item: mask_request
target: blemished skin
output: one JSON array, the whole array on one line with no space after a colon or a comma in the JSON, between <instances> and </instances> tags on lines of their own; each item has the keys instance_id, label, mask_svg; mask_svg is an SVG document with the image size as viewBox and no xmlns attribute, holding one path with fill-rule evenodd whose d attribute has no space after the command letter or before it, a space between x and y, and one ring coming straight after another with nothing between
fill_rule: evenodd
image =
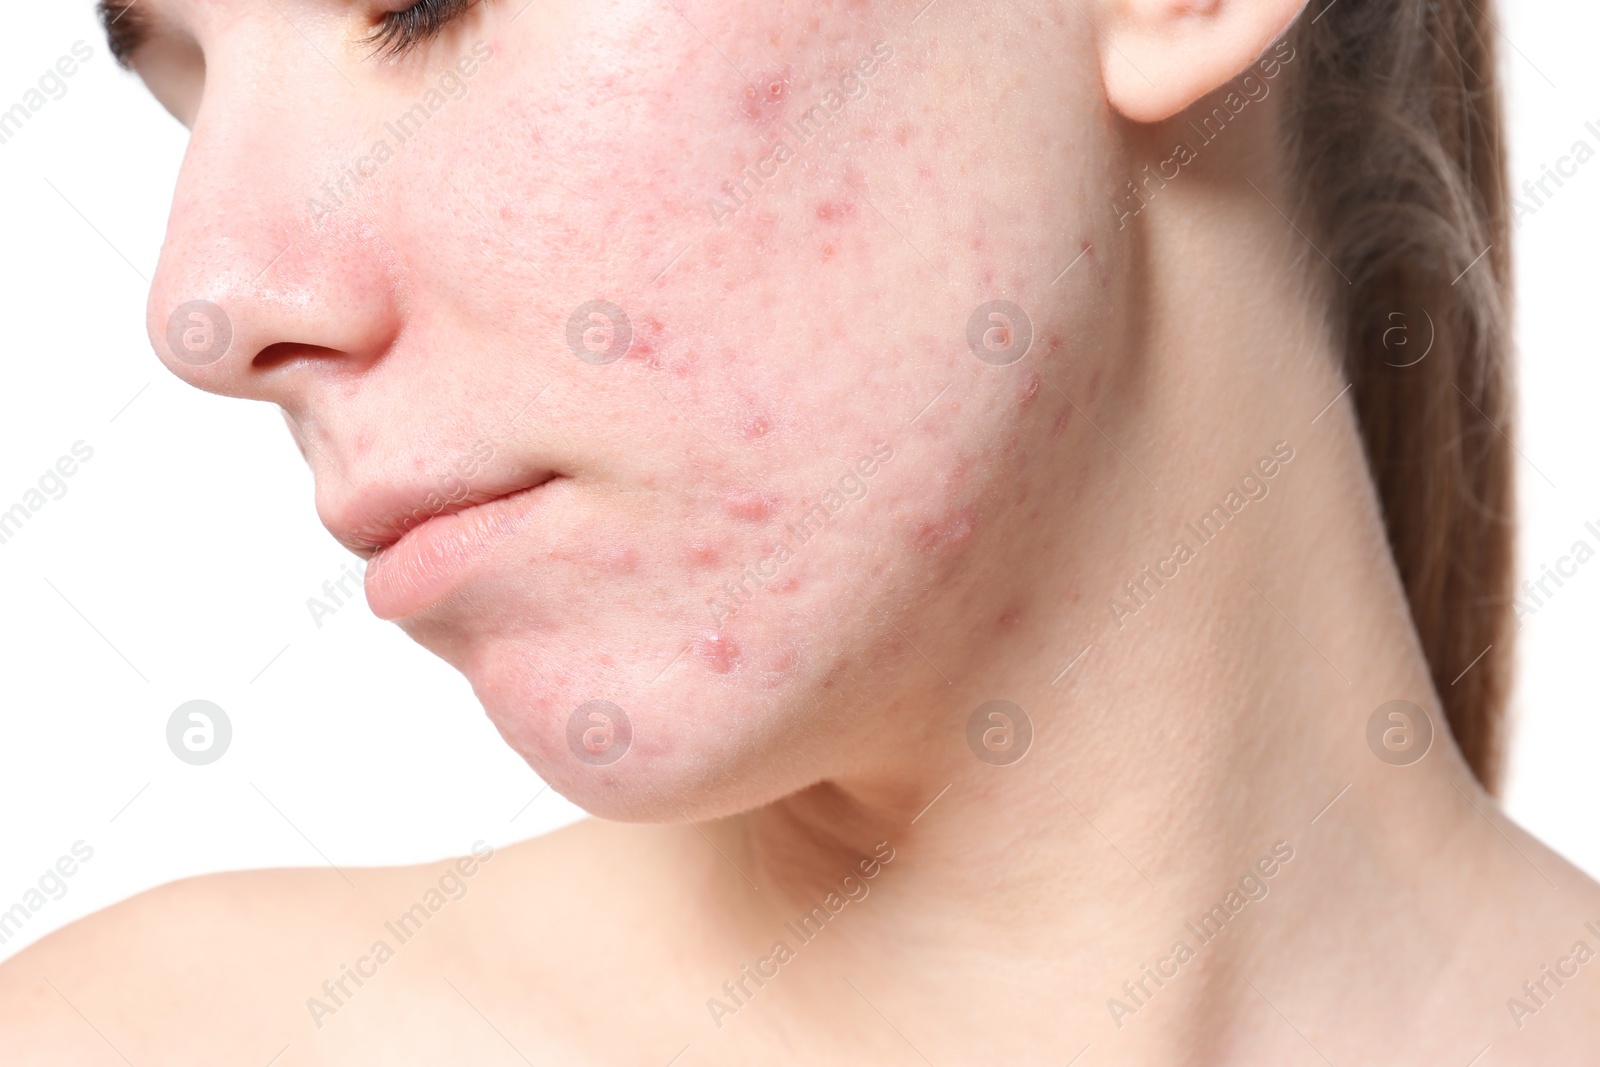
<instances>
[{"instance_id":1,"label":"blemished skin","mask_svg":"<svg viewBox=\"0 0 1600 1067\"><path fill-rule=\"evenodd\" d=\"M482 0L406 55L374 58L364 39L392 5L338 0L140 0L151 31L132 66L192 133L149 306L150 338L167 367L201 389L279 404L316 476L318 514L368 565L369 602L466 675L505 740L552 786L602 819L476 858L460 892L403 942L387 927L437 886L448 861L419 868L245 872L175 883L70 926L0 967L0 1058L8 1064L1258 1064L1584 1064L1600 1031L1600 937L1600 887L1509 821L1476 784L1450 739L1390 556L1326 314L1324 263L1274 205L1290 204L1277 119L1297 58L1280 37L1300 11L1295 0L794 0ZM1250 76L1247 108L1144 201L1128 199L1127 180L1170 155L1188 119ZM1436 725L1426 756L1405 765L1374 757L1368 719L1390 700L1409 700ZM181 359L167 337L174 310L199 299L223 309L232 338L216 361ZM994 699L1023 708L1032 734L1021 759L997 759L1009 722L973 716ZM1213 538L1185 532L1220 503L1229 516Z\"/></svg>"}]
</instances>

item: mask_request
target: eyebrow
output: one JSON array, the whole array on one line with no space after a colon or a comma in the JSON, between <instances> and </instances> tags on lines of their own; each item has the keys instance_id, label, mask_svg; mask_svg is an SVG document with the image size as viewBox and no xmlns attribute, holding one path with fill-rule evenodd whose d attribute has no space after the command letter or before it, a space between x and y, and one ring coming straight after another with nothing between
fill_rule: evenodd
<instances>
[{"instance_id":1,"label":"eyebrow","mask_svg":"<svg viewBox=\"0 0 1600 1067\"><path fill-rule=\"evenodd\" d=\"M128 69L133 55L147 40L149 33L149 21L145 12L136 8L137 0L98 0L96 7L98 15L106 36L108 48L118 64Z\"/></svg>"}]
</instances>

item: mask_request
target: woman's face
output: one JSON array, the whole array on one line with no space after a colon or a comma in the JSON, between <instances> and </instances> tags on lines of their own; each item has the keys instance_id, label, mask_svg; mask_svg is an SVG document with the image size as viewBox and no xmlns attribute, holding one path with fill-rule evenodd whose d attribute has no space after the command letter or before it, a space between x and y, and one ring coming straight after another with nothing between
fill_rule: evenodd
<instances>
[{"instance_id":1,"label":"woman's face","mask_svg":"<svg viewBox=\"0 0 1600 1067\"><path fill-rule=\"evenodd\" d=\"M170 369L202 388L279 403L315 474L318 514L336 537L365 554L415 529L368 566L371 606L464 672L507 741L564 794L601 815L659 819L740 810L824 778L895 761L940 730L959 744L969 711L990 697L991 650L1074 593L1061 535L1078 507L1101 374L1117 345L1121 234L1110 206L1117 149L1100 85L1092 26L1068 4L801 0L776 6L716 0L482 0L409 54L383 59L361 42L387 8L353 0L141 0L156 40L137 64L167 105L194 127L148 312L151 338Z\"/></svg>"}]
</instances>

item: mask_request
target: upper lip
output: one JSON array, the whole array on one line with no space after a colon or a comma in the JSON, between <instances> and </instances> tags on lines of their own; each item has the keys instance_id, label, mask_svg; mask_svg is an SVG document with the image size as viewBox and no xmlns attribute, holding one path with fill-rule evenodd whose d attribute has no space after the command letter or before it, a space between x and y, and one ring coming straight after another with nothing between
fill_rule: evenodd
<instances>
[{"instance_id":1,"label":"upper lip","mask_svg":"<svg viewBox=\"0 0 1600 1067\"><path fill-rule=\"evenodd\" d=\"M452 514L537 487L558 476L551 470L491 477L487 471L468 478L444 478L429 482L403 485L370 485L318 507L323 524L341 544L367 558L399 541L406 533L434 517Z\"/></svg>"}]
</instances>

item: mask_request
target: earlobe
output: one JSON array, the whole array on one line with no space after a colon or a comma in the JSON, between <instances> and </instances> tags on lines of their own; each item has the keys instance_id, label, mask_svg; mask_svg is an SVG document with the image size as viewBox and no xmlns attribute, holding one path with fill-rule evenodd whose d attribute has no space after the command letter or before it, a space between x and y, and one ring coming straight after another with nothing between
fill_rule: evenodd
<instances>
[{"instance_id":1,"label":"earlobe","mask_svg":"<svg viewBox=\"0 0 1600 1067\"><path fill-rule=\"evenodd\" d=\"M1305 5L1305 0L1101 0L1096 19L1102 75L1109 104L1126 118L1143 123L1160 122L1173 116L1240 73L1287 30Z\"/></svg>"}]
</instances>

